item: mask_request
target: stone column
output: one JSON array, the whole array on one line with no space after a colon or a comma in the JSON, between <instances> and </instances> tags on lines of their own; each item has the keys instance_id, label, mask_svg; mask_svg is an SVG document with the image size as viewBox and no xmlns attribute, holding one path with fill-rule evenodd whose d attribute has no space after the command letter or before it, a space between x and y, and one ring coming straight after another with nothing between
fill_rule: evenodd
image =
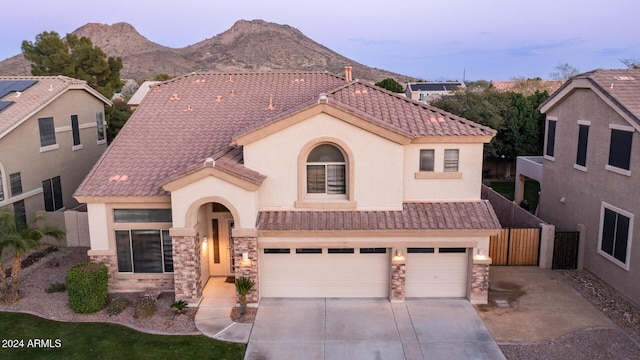
<instances>
[{"instance_id":1,"label":"stone column","mask_svg":"<svg viewBox=\"0 0 640 360\"><path fill-rule=\"evenodd\" d=\"M259 301L259 289L258 266L258 254L257 237L250 237L233 237L234 270L236 279L242 277L247 277L254 281L255 284L247 296L247 302L257 304ZM239 295L236 292L236 300L238 304L240 300ZM243 258L243 253L247 253L248 257L246 261Z\"/></svg>"},{"instance_id":2,"label":"stone column","mask_svg":"<svg viewBox=\"0 0 640 360\"><path fill-rule=\"evenodd\" d=\"M401 253L397 253L397 250L403 251L399 249L392 249L391 271L390 286L390 301L398 303L404 303L405 299L406 260L405 256Z\"/></svg>"},{"instance_id":3,"label":"stone column","mask_svg":"<svg viewBox=\"0 0 640 360\"><path fill-rule=\"evenodd\" d=\"M482 260L476 259L473 260L472 270L471 289L470 300L472 304L488 304L489 280L489 269L491 261L490 257Z\"/></svg>"},{"instance_id":4,"label":"stone column","mask_svg":"<svg viewBox=\"0 0 640 360\"><path fill-rule=\"evenodd\" d=\"M88 254L90 261L99 263L101 262L105 264L108 270L108 281L110 290L112 286L114 286L115 279L115 275L118 271L117 258L116 254L111 251L89 250Z\"/></svg>"},{"instance_id":5,"label":"stone column","mask_svg":"<svg viewBox=\"0 0 640 360\"><path fill-rule=\"evenodd\" d=\"M176 300L185 300L191 304L199 302L202 295L201 272L200 260L201 252L201 239L197 233L195 236L172 236L174 273L174 282L175 296Z\"/></svg>"}]
</instances>

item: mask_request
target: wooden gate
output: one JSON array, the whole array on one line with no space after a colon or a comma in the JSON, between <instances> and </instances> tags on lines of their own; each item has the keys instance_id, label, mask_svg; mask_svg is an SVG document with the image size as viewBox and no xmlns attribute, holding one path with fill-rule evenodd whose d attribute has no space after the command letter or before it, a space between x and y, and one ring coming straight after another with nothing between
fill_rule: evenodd
<instances>
[{"instance_id":1,"label":"wooden gate","mask_svg":"<svg viewBox=\"0 0 640 360\"><path fill-rule=\"evenodd\" d=\"M489 255L492 260L492 265L539 265L540 228L509 228L502 229L500 233L490 238L490 242Z\"/></svg>"},{"instance_id":2,"label":"wooden gate","mask_svg":"<svg viewBox=\"0 0 640 360\"><path fill-rule=\"evenodd\" d=\"M552 264L552 269L576 269L577 267L579 240L579 232L574 231L570 232L555 232L553 257Z\"/></svg>"}]
</instances>

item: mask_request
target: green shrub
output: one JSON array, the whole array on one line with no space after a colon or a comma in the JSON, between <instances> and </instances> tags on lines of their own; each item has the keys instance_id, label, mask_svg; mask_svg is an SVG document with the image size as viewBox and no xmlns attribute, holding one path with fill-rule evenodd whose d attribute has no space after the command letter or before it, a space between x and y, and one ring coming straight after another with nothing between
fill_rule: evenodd
<instances>
[{"instance_id":1,"label":"green shrub","mask_svg":"<svg viewBox=\"0 0 640 360\"><path fill-rule=\"evenodd\" d=\"M55 283L51 283L49 287L45 289L45 292L48 293L62 292L66 291L66 284L64 283L57 282Z\"/></svg>"},{"instance_id":2,"label":"green shrub","mask_svg":"<svg viewBox=\"0 0 640 360\"><path fill-rule=\"evenodd\" d=\"M137 305L133 317L136 318L148 318L154 315L157 309L157 305L155 299L149 296L144 296Z\"/></svg>"},{"instance_id":3,"label":"green shrub","mask_svg":"<svg viewBox=\"0 0 640 360\"><path fill-rule=\"evenodd\" d=\"M129 300L126 298L122 296L118 296L111 300L111 302L108 307L106 311L109 316L117 315L123 312L129 305Z\"/></svg>"},{"instance_id":4,"label":"green shrub","mask_svg":"<svg viewBox=\"0 0 640 360\"><path fill-rule=\"evenodd\" d=\"M66 274L66 283L69 296L69 307L76 313L91 313L96 312L104 308L108 299L108 269L103 263L89 262L78 264L70 268Z\"/></svg>"},{"instance_id":5,"label":"green shrub","mask_svg":"<svg viewBox=\"0 0 640 360\"><path fill-rule=\"evenodd\" d=\"M186 301L182 300L178 300L171 304L171 308L177 313L182 313L184 309L185 308L186 308L188 304Z\"/></svg>"}]
</instances>

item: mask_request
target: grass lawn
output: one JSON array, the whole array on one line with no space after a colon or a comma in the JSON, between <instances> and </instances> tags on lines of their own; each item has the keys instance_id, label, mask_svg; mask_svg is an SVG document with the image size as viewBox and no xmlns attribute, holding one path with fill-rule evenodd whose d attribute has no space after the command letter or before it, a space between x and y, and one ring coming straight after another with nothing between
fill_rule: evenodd
<instances>
[{"instance_id":1,"label":"grass lawn","mask_svg":"<svg viewBox=\"0 0 640 360\"><path fill-rule=\"evenodd\" d=\"M534 180L527 180L525 183L524 199L526 199L530 206L530 210L533 212L536 208L539 200L539 196L540 186L538 182ZM515 188L515 181L492 181L489 186L493 188L497 192L501 194L511 200L515 199L514 198Z\"/></svg>"},{"instance_id":2,"label":"grass lawn","mask_svg":"<svg viewBox=\"0 0 640 360\"><path fill-rule=\"evenodd\" d=\"M66 323L47 320L31 315L0 312L0 359L143 359L243 359L246 345L223 342L200 335L194 336L154 335L142 333L119 325L100 323ZM40 339L49 340L48 346L27 348ZM7 348L16 344L8 339L23 340L22 348Z\"/></svg>"}]
</instances>

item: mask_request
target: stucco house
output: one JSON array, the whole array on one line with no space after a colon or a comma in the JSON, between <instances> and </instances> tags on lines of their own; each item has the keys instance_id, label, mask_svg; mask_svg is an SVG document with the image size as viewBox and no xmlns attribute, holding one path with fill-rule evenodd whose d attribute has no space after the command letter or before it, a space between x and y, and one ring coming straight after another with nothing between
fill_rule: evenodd
<instances>
[{"instance_id":1,"label":"stucco house","mask_svg":"<svg viewBox=\"0 0 640 360\"><path fill-rule=\"evenodd\" d=\"M248 276L257 282L248 299L255 304L262 297L384 297L398 302L410 297L462 297L478 303L487 302L489 237L501 228L489 203L480 199L483 145L493 138L496 131L360 81L352 81L348 69L344 78L324 73L264 73L222 74L194 73L155 85L74 195L88 206L91 240L90 258L108 265L112 292L152 288L175 291L175 297L196 304L202 299L202 289L211 276Z\"/></svg>"},{"instance_id":2,"label":"stucco house","mask_svg":"<svg viewBox=\"0 0 640 360\"><path fill-rule=\"evenodd\" d=\"M36 211L58 211L76 207L78 203L73 196L74 192L107 147L104 117L104 105L111 106L109 100L88 86L86 82L62 76L38 76L9 77L1 76L0 81L0 208L9 208L25 222L30 220Z\"/></svg>"},{"instance_id":3,"label":"stucco house","mask_svg":"<svg viewBox=\"0 0 640 360\"><path fill-rule=\"evenodd\" d=\"M440 97L443 95L447 95L451 94L456 90L460 88L466 88L465 82L451 81L446 82L426 82L408 83L405 89L405 93L406 97L415 101L425 102L427 103Z\"/></svg>"},{"instance_id":4,"label":"stucco house","mask_svg":"<svg viewBox=\"0 0 640 360\"><path fill-rule=\"evenodd\" d=\"M634 224L636 215L640 213L640 70L597 70L576 76L569 80L541 106L541 112L546 113L546 136L544 152L542 184L539 213L541 218L556 225L558 230L581 230L580 252L585 268L607 282L635 302L640 304L640 247L636 242L640 237L640 226Z\"/></svg>"}]
</instances>

